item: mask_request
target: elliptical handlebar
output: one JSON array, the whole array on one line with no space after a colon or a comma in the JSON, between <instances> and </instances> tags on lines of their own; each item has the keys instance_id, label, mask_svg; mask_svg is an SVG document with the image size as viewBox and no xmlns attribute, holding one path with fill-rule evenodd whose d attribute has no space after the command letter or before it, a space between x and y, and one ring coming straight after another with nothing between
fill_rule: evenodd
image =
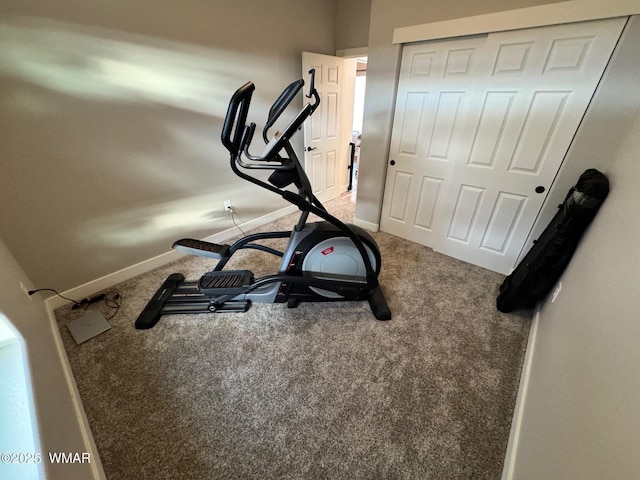
<instances>
[{"instance_id":1,"label":"elliptical handlebar","mask_svg":"<svg viewBox=\"0 0 640 480\"><path fill-rule=\"evenodd\" d=\"M279 169L279 165L269 165L261 162L274 162L282 164L279 154L284 148L306 120L316 109L320 103L320 97L315 88L315 69L308 71L311 77L309 93L305 97L314 99L313 103L307 103L297 115L291 121L282 134L269 141L267 137L267 131L277 120L304 86L304 79L298 80L289 85L281 94L271 107L266 125L263 131L263 137L267 145L261 156L251 155L249 151L256 127L255 123L246 124L251 99L255 86L252 82L248 82L237 90L231 98L223 126L221 138L223 144L239 164L245 168ZM256 163L244 163L241 158L243 153L248 160Z\"/></svg>"},{"instance_id":2,"label":"elliptical handlebar","mask_svg":"<svg viewBox=\"0 0 640 480\"><path fill-rule=\"evenodd\" d=\"M314 98L314 103L312 106L312 114L319 105L320 101L319 93L318 93L315 87L315 69L313 68L308 72L311 78L310 89L309 94L306 95L306 98Z\"/></svg>"},{"instance_id":3,"label":"elliptical handlebar","mask_svg":"<svg viewBox=\"0 0 640 480\"><path fill-rule=\"evenodd\" d=\"M231 98L225 118L221 135L222 142L232 155L239 155L243 136L252 95L255 88L254 82L248 82L238 89Z\"/></svg>"}]
</instances>

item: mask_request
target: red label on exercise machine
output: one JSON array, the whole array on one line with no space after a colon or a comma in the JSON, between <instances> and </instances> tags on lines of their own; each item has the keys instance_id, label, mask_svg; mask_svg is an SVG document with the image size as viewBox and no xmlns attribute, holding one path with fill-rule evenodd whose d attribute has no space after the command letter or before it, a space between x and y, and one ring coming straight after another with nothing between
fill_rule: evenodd
<instances>
[{"instance_id":1,"label":"red label on exercise machine","mask_svg":"<svg viewBox=\"0 0 640 480\"><path fill-rule=\"evenodd\" d=\"M322 251L321 253L326 256L334 251L334 247L332 246L331 246Z\"/></svg>"}]
</instances>

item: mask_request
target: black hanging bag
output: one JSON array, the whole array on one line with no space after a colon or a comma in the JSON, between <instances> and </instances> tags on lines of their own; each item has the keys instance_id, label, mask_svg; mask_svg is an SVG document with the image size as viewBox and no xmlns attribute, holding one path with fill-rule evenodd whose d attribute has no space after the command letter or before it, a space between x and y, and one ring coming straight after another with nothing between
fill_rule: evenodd
<instances>
[{"instance_id":1,"label":"black hanging bag","mask_svg":"<svg viewBox=\"0 0 640 480\"><path fill-rule=\"evenodd\" d=\"M609 182L606 176L597 170L588 168L580 177L576 185L571 188L557 213L527 254L512 273L502 283L497 300L497 309L503 312L509 312L517 309L532 308L547 295L557 281L569 262L583 233L596 214L609 192Z\"/></svg>"}]
</instances>

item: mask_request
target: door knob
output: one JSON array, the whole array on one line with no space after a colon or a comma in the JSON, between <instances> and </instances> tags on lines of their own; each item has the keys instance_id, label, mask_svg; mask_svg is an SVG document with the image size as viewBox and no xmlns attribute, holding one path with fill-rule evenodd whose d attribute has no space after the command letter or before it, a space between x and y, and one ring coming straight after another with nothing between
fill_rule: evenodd
<instances>
[{"instance_id":1,"label":"door knob","mask_svg":"<svg viewBox=\"0 0 640 480\"><path fill-rule=\"evenodd\" d=\"M391 166L392 164L392 166L396 164L396 161L394 160L390 160L389 164L390 163Z\"/></svg>"},{"instance_id":2,"label":"door knob","mask_svg":"<svg viewBox=\"0 0 640 480\"><path fill-rule=\"evenodd\" d=\"M305 151L312 151L318 148L316 147L307 147L306 146Z\"/></svg>"},{"instance_id":3,"label":"door knob","mask_svg":"<svg viewBox=\"0 0 640 480\"><path fill-rule=\"evenodd\" d=\"M545 191L545 187L543 186L538 186L535 188L535 192L539 194L543 193Z\"/></svg>"}]
</instances>

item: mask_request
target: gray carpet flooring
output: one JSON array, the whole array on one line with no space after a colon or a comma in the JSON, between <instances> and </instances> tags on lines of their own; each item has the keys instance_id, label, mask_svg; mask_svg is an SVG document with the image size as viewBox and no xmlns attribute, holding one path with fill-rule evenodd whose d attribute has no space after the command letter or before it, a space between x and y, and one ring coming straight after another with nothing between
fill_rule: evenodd
<instances>
[{"instance_id":1,"label":"gray carpet flooring","mask_svg":"<svg viewBox=\"0 0 640 480\"><path fill-rule=\"evenodd\" d=\"M113 287L122 295L122 307L110 321L112 329L80 345L75 344L65 325L86 312L65 306L55 311L62 338L108 479L498 479L501 474L532 313L503 314L495 309L495 299L504 276L442 255L420 245L381 232L374 234L382 253L381 283L394 317L390 322L375 321L366 302L311 303L290 310L284 304L255 304L249 312L166 316L151 330L134 330L136 316L169 273L180 272L192 280L215 265L215 261L191 256ZM259 251L243 251L227 268L250 268L258 275L274 272L279 260ZM353 205L347 196L328 203L327 208L348 222L353 216ZM289 229L296 220L290 215L260 230ZM104 304L94 304L108 317L113 312Z\"/></svg>"}]
</instances>

